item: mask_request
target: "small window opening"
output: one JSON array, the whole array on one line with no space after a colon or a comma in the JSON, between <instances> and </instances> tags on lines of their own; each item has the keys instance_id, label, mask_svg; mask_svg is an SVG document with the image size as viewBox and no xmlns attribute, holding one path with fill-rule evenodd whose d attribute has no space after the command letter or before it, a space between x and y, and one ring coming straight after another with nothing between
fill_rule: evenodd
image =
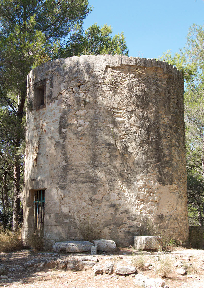
<instances>
[{"instance_id":1,"label":"small window opening","mask_svg":"<svg viewBox=\"0 0 204 288\"><path fill-rule=\"evenodd\" d=\"M34 196L34 226L35 230L37 230L42 231L44 227L44 218L45 200L45 190L36 190Z\"/></svg>"},{"instance_id":2,"label":"small window opening","mask_svg":"<svg viewBox=\"0 0 204 288\"><path fill-rule=\"evenodd\" d=\"M35 84L34 91L34 98L35 108L38 109L45 107L45 89L46 85L45 84L45 80L43 81L41 81Z\"/></svg>"}]
</instances>

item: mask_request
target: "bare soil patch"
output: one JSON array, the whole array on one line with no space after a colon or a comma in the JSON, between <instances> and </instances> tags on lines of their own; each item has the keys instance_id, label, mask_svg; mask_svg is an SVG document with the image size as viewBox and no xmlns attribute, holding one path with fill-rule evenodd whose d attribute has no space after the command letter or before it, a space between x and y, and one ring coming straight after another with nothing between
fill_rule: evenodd
<instances>
[{"instance_id":1,"label":"bare soil patch","mask_svg":"<svg viewBox=\"0 0 204 288\"><path fill-rule=\"evenodd\" d=\"M162 278L166 272L164 279L166 287L172 288L176 288L180 287L185 288L204 288L204 250L187 249L179 247L170 252L139 252L132 249L121 249L113 254L101 254L93 256L86 254L61 254L49 252L39 253L28 250L22 250L17 252L7 253L0 253L0 286L5 287L62 287L79 288L88 287L92 288L103 287L143 287L137 285L135 281L137 274L131 274L126 276L122 275L117 275L114 270L112 274L103 274L95 275L93 268L96 264L104 265L106 263L111 261L115 267L118 263L123 264L137 266L137 272L151 278ZM186 271L185 275L180 275L177 270L182 267Z\"/></svg>"}]
</instances>

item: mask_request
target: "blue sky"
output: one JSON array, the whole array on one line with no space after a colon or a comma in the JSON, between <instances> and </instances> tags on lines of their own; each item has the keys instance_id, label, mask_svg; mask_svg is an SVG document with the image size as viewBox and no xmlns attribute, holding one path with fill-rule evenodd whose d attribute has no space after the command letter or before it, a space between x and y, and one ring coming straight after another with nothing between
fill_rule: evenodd
<instances>
[{"instance_id":1,"label":"blue sky","mask_svg":"<svg viewBox=\"0 0 204 288\"><path fill-rule=\"evenodd\" d=\"M194 23L200 25L204 25L204 0L131 0L89 0L89 4L93 6L93 10L87 17L84 22L84 28L86 29L93 24L96 23L100 26L107 24L111 26L113 30L113 34L117 34L123 31L126 38L127 45L129 49L129 56L151 58L157 58L170 49L172 53L179 52L179 48L183 48L186 42L186 38L190 26Z\"/></svg>"}]
</instances>

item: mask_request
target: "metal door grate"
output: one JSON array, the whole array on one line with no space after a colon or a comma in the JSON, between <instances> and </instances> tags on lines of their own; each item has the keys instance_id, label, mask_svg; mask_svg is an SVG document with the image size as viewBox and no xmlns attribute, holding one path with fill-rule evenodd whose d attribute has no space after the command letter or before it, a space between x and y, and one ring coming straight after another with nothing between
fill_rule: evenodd
<instances>
[{"instance_id":1,"label":"metal door grate","mask_svg":"<svg viewBox=\"0 0 204 288\"><path fill-rule=\"evenodd\" d=\"M34 222L35 230L43 230L44 226L44 216L45 198L45 190L36 190L34 196Z\"/></svg>"}]
</instances>

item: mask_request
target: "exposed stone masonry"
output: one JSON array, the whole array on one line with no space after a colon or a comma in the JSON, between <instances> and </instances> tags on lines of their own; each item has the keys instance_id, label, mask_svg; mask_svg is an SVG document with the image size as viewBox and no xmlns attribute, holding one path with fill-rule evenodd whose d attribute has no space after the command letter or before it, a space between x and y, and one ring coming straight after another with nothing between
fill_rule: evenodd
<instances>
[{"instance_id":1,"label":"exposed stone masonry","mask_svg":"<svg viewBox=\"0 0 204 288\"><path fill-rule=\"evenodd\" d=\"M186 183L183 106L183 80L182 73L172 66L160 61L121 56L100 55L102 56L85 56L62 59L47 63L31 71L28 77L28 99L25 168L24 215L24 240L34 231L34 208L33 199L35 190L45 190L44 236L48 244L64 240L87 240L101 238L114 240L119 245L133 244L133 236L147 234L158 234L183 241L187 240L188 234Z\"/></svg>"}]
</instances>

